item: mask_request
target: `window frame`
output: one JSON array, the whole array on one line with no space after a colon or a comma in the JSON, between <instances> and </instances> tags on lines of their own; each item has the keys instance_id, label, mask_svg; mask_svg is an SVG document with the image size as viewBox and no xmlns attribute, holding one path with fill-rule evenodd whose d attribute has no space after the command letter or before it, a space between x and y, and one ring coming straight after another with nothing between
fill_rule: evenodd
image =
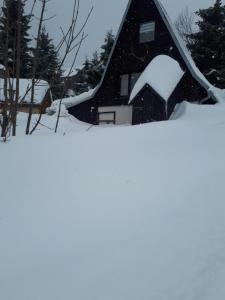
<instances>
[{"instance_id":1,"label":"window frame","mask_svg":"<svg viewBox=\"0 0 225 300\"><path fill-rule=\"evenodd\" d=\"M136 72L134 73L124 74L120 75L120 97L125 97L129 96L129 95L132 91L133 88L141 74L141 72ZM122 80L123 76L126 76L127 80L128 80L127 85L127 93L126 95L121 93L122 89Z\"/></svg>"},{"instance_id":2,"label":"window frame","mask_svg":"<svg viewBox=\"0 0 225 300\"><path fill-rule=\"evenodd\" d=\"M156 26L156 22L152 20L146 22L140 23L139 28L139 42L140 44L144 43L148 43L154 41L155 39Z\"/></svg>"}]
</instances>

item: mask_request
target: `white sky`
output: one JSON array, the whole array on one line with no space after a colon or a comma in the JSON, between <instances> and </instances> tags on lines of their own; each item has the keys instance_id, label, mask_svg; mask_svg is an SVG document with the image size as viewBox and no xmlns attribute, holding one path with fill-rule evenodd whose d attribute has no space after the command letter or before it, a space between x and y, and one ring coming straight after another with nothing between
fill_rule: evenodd
<instances>
[{"instance_id":1,"label":"white sky","mask_svg":"<svg viewBox=\"0 0 225 300\"><path fill-rule=\"evenodd\" d=\"M84 42L78 58L76 66L80 66L84 60L85 56L89 56L97 49L99 49L103 41L106 31L112 28L114 33L116 33L120 24L124 11L129 0L81 0L80 24L84 19L93 4L94 10L89 21L86 31L88 37L85 42ZM51 0L48 5L48 10L47 15L50 16L56 14L56 17L46 22L46 26L52 38L57 41L60 36L60 25L64 28L68 26L71 14L71 12L74 0ZM174 21L181 10L188 6L192 12L201 8L205 8L214 4L215 0L161 0L168 12L168 13ZM69 67L70 60L66 62ZM28 4L34 1L28 0ZM3 0L0 0L1 4ZM223 0L224 4L225 0Z\"/></svg>"}]
</instances>

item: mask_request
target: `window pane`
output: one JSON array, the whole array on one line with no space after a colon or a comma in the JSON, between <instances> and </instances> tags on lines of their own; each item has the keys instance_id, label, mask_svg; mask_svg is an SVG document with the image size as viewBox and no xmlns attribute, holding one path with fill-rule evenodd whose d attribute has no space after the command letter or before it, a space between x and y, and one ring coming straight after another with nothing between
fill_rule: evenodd
<instances>
[{"instance_id":1,"label":"window pane","mask_svg":"<svg viewBox=\"0 0 225 300\"><path fill-rule=\"evenodd\" d=\"M133 88L141 73L135 73L131 74L130 91L131 89L131 92Z\"/></svg>"},{"instance_id":2,"label":"window pane","mask_svg":"<svg viewBox=\"0 0 225 300\"><path fill-rule=\"evenodd\" d=\"M121 75L121 88L120 95L122 96L126 96L128 95L129 85L129 75L127 74L123 75Z\"/></svg>"},{"instance_id":3,"label":"window pane","mask_svg":"<svg viewBox=\"0 0 225 300\"><path fill-rule=\"evenodd\" d=\"M153 41L155 38L155 22L148 22L140 25L139 38L139 42L142 43Z\"/></svg>"}]
</instances>

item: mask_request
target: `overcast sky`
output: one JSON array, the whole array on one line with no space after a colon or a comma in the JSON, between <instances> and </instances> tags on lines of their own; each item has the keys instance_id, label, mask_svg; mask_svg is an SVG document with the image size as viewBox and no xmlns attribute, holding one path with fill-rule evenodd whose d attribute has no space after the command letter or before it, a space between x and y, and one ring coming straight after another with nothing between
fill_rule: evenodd
<instances>
[{"instance_id":1,"label":"overcast sky","mask_svg":"<svg viewBox=\"0 0 225 300\"><path fill-rule=\"evenodd\" d=\"M80 24L84 19L93 4L94 9L86 29L88 36L81 49L76 65L77 67L81 65L86 55L90 56L94 51L100 47L103 41L106 31L110 29L116 34L126 7L128 0L81 0ZM56 17L46 22L46 26L52 38L55 40L59 39L60 33L59 27L61 26L65 28L69 23L72 8L74 0L51 0L48 5L47 15L50 16L56 14ZM174 21L181 10L188 6L192 12L201 8L205 8L214 4L215 0L161 0L173 21ZM32 0L27 0L30 4ZM69 65L69 60L66 64ZM1 4L2 0L0 0ZM225 0L223 0L224 4Z\"/></svg>"}]
</instances>

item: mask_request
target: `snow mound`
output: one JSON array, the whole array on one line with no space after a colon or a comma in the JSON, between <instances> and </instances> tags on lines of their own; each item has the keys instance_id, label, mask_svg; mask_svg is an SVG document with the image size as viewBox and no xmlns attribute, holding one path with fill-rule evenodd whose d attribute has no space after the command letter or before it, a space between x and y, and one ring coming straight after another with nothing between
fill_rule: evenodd
<instances>
[{"instance_id":1,"label":"snow mound","mask_svg":"<svg viewBox=\"0 0 225 300\"><path fill-rule=\"evenodd\" d=\"M59 113L59 108L60 110L60 117L65 117L69 116L69 115L68 111L66 107L62 102L60 107L60 101L53 101L51 106L46 109L46 113L49 115L55 115L53 114L58 115Z\"/></svg>"},{"instance_id":2,"label":"snow mound","mask_svg":"<svg viewBox=\"0 0 225 300\"><path fill-rule=\"evenodd\" d=\"M224 125L225 119L225 105L221 104L211 105L203 105L195 104L184 101L180 104L177 104L177 105L170 119L171 120L187 121L191 123L200 123L214 125L220 125L218 124Z\"/></svg>"},{"instance_id":3,"label":"snow mound","mask_svg":"<svg viewBox=\"0 0 225 300\"><path fill-rule=\"evenodd\" d=\"M159 55L153 59L145 69L137 81L131 93L129 103L133 100L146 84L150 85L166 102L171 95L184 74L184 72L181 68L178 62L172 58L166 55Z\"/></svg>"},{"instance_id":4,"label":"snow mound","mask_svg":"<svg viewBox=\"0 0 225 300\"><path fill-rule=\"evenodd\" d=\"M20 79L19 82L19 94L20 100L18 100L22 103L30 103L31 101L31 94L32 80L30 79ZM49 85L46 81L42 80L36 80L35 82L34 97L34 104L38 104L42 102L46 94L49 89ZM4 96L4 79L0 78L0 101L4 101L5 97ZM8 90L12 85L14 92L16 89L16 80L15 78L11 78L7 80Z\"/></svg>"},{"instance_id":5,"label":"snow mound","mask_svg":"<svg viewBox=\"0 0 225 300\"><path fill-rule=\"evenodd\" d=\"M0 287L2 300L165 300L225 300L225 182L225 138L225 114L222 115L223 105L207 106L188 105L182 119L166 122L160 122L131 127L95 129L72 134L44 136L18 137L6 144L0 143L1 186L0 209ZM203 119L215 120L214 124L203 124ZM47 118L53 120L55 125L55 116ZM216 123L219 115L220 123Z\"/></svg>"},{"instance_id":6,"label":"snow mound","mask_svg":"<svg viewBox=\"0 0 225 300\"><path fill-rule=\"evenodd\" d=\"M225 104L225 90L223 89L217 88L212 85L211 86L209 90L208 89L208 94L212 96L215 100L216 97L217 102L223 104Z\"/></svg>"}]
</instances>

